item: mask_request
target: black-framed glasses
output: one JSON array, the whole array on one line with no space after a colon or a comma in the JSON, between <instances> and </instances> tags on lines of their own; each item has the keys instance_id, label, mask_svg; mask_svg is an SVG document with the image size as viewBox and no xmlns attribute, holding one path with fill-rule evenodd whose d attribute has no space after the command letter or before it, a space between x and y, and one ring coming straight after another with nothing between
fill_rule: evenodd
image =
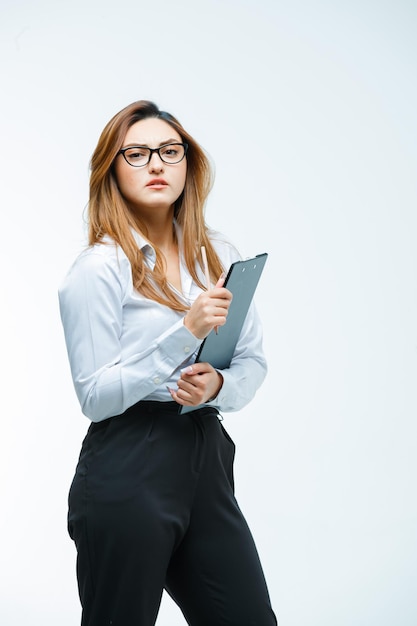
<instances>
[{"instance_id":1,"label":"black-framed glasses","mask_svg":"<svg viewBox=\"0 0 417 626\"><path fill-rule=\"evenodd\" d=\"M132 146L121 149L118 154L122 154L127 163L133 167L142 167L148 165L153 153L157 153L160 159L167 164L176 164L183 160L186 154L188 147L188 143L170 143L161 146L158 148L151 148L144 146Z\"/></svg>"}]
</instances>

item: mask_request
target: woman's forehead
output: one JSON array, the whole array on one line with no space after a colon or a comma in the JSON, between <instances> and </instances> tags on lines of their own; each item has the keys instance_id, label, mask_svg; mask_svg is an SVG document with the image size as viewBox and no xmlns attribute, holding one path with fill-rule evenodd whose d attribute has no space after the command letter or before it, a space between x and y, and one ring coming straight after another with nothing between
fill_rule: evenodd
<instances>
[{"instance_id":1,"label":"woman's forehead","mask_svg":"<svg viewBox=\"0 0 417 626\"><path fill-rule=\"evenodd\" d=\"M170 141L182 141L181 137L173 127L165 121L158 118L148 118L136 122L127 130L124 143L128 144L149 145L154 144L157 146Z\"/></svg>"}]
</instances>

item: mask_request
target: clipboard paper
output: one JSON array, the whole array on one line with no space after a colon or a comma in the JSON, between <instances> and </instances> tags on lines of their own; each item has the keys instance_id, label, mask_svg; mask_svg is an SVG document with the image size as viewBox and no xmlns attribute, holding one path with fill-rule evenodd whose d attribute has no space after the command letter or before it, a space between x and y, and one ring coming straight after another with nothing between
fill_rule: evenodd
<instances>
[{"instance_id":1,"label":"clipboard paper","mask_svg":"<svg viewBox=\"0 0 417 626\"><path fill-rule=\"evenodd\" d=\"M243 325L267 259L268 254L264 253L251 258L235 262L231 266L226 277L224 286L232 292L233 298L228 313L226 324L218 328L218 335L212 330L201 345L195 362L207 362L217 369L225 369L230 365ZM200 407L180 406L179 413L186 413Z\"/></svg>"}]
</instances>

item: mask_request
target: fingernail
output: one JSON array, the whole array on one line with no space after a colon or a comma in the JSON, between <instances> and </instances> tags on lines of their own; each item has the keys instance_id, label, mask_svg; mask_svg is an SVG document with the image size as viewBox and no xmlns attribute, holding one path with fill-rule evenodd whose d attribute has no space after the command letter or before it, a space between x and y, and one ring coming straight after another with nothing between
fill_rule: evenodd
<instances>
[{"instance_id":1,"label":"fingernail","mask_svg":"<svg viewBox=\"0 0 417 626\"><path fill-rule=\"evenodd\" d=\"M171 395L174 393L174 390L172 389L168 386L166 386L167 389Z\"/></svg>"},{"instance_id":2,"label":"fingernail","mask_svg":"<svg viewBox=\"0 0 417 626\"><path fill-rule=\"evenodd\" d=\"M193 373L193 369L192 366L187 366L187 367L180 370L182 375L183 373L189 374Z\"/></svg>"}]
</instances>

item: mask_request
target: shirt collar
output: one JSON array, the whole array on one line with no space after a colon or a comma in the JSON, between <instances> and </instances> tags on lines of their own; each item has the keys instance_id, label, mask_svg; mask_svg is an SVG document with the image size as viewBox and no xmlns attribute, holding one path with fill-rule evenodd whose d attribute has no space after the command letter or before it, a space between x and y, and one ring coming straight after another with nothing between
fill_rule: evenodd
<instances>
[{"instance_id":1,"label":"shirt collar","mask_svg":"<svg viewBox=\"0 0 417 626\"><path fill-rule=\"evenodd\" d=\"M131 231L135 241L139 249L146 253L147 250L153 250L153 248L151 244L137 231L132 227L131 226Z\"/></svg>"}]
</instances>

